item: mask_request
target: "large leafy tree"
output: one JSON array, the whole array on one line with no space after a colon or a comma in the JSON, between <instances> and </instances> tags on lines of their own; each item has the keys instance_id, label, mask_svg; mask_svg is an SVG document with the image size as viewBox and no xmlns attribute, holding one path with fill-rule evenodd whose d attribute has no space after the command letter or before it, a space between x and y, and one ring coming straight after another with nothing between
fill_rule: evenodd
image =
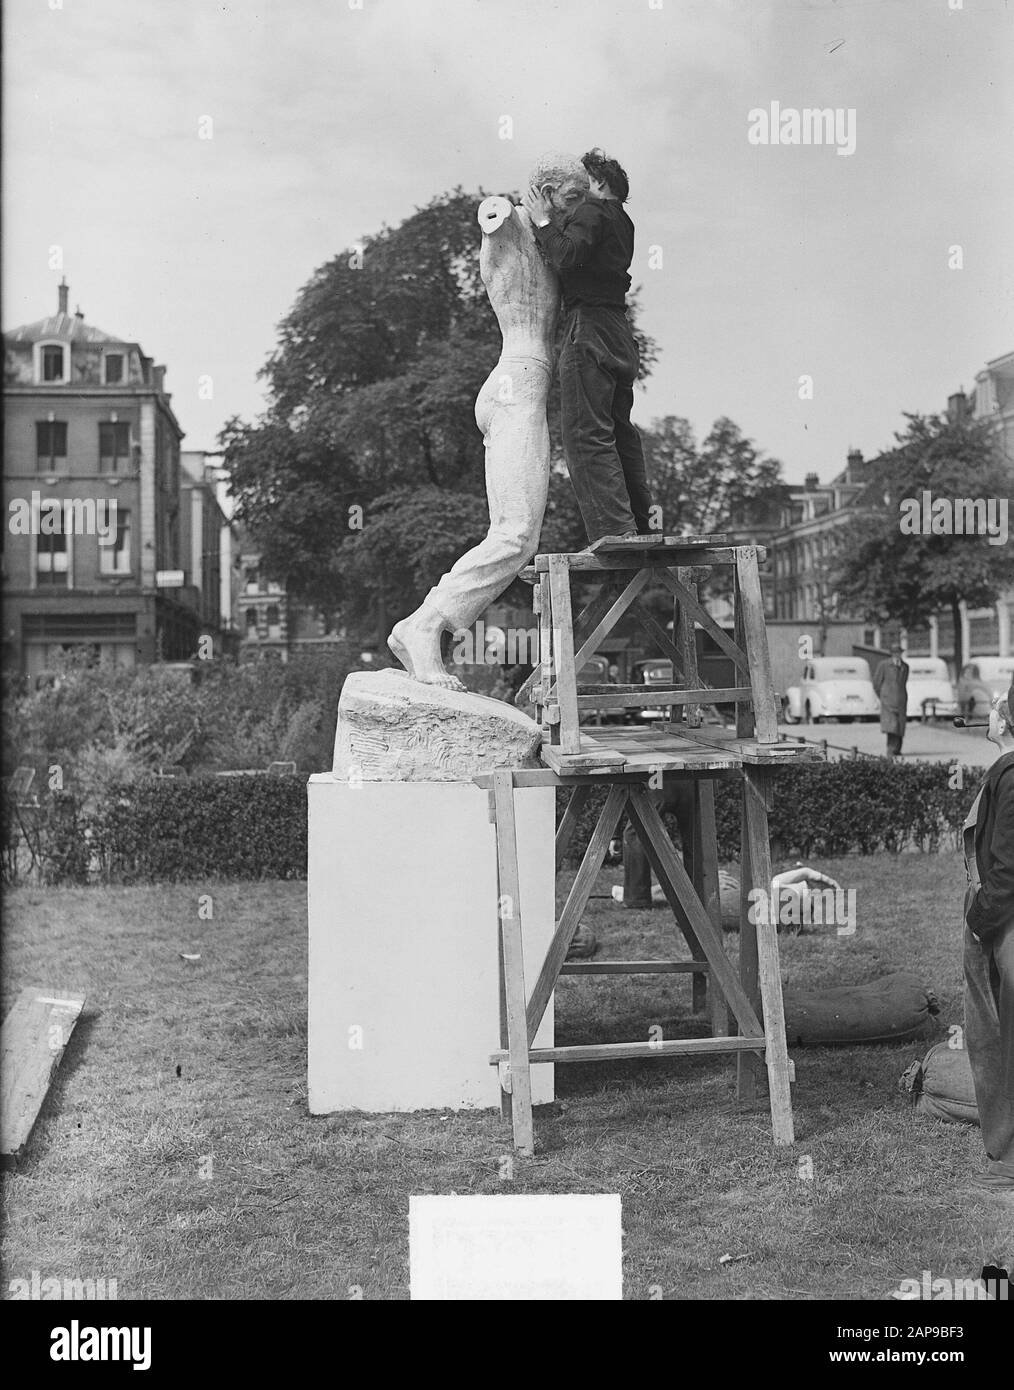
<instances>
[{"instance_id":1,"label":"large leafy tree","mask_svg":"<svg viewBox=\"0 0 1014 1390\"><path fill-rule=\"evenodd\" d=\"M459 188L418 211L395 229L386 228L320 267L305 285L280 328L278 345L262 372L269 388L266 414L253 424L230 419L221 436L238 515L260 546L262 567L294 594L355 625L367 625L381 642L391 619L415 605L443 570L487 529L483 444L474 420L474 399L500 354L500 333L479 275L476 209L484 193L468 194ZM568 483L562 473L555 390L549 406L554 463L544 536L553 549L572 549L585 543ZM636 329L646 374L655 358L655 345Z\"/></svg>"},{"instance_id":2,"label":"large leafy tree","mask_svg":"<svg viewBox=\"0 0 1014 1390\"><path fill-rule=\"evenodd\" d=\"M707 435L698 443L688 420L667 415L642 433L653 502L661 508L662 530L668 534L709 534L747 526L773 504L782 501L787 490L781 481L781 462L765 456L733 421L724 416L715 421Z\"/></svg>"},{"instance_id":3,"label":"large leafy tree","mask_svg":"<svg viewBox=\"0 0 1014 1390\"><path fill-rule=\"evenodd\" d=\"M839 600L872 621L918 627L939 611L948 609L954 622L956 667L963 665L960 602L976 607L994 603L1002 590L1014 582L1014 558L1009 544L991 544L986 536L946 533L946 514L956 500L1010 502L1014 491L1014 475L986 423L965 417L906 414L907 428L896 435L898 447L879 461L876 476L857 505L857 515L842 537L836 583ZM930 514L928 532L911 534L901 521L918 501L921 514L924 493L943 503L937 534Z\"/></svg>"}]
</instances>

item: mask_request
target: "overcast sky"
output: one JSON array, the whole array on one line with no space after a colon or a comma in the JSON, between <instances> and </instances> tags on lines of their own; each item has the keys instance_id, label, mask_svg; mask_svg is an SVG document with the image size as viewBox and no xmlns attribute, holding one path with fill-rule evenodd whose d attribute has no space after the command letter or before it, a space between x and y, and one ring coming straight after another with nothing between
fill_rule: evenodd
<instances>
[{"instance_id":1,"label":"overcast sky","mask_svg":"<svg viewBox=\"0 0 1014 1390\"><path fill-rule=\"evenodd\" d=\"M275 328L315 266L454 186L498 192L519 188L539 152L603 146L628 169L637 242L632 275L642 288L642 323L662 352L634 418L686 415L700 434L727 413L799 482L810 469L829 480L852 445L870 455L891 444L903 410L934 412L988 360L1014 348L1014 139L1014 6L999 0L865 0L623 0L361 0L246 1L226 4L208 0L6 0L4 327L55 312L60 271L50 267L50 248L60 246L72 300L98 328L134 341L168 369L167 384L189 448L212 448L227 416L255 417L264 404L256 373L275 344ZM855 109L855 152L845 157L828 146L750 144L748 112L771 105ZM214 399L199 399L198 377L212 376ZM798 399L801 375L813 376L813 400ZM953 245L962 247L964 269L947 266ZM662 248L662 268L649 269L649 246ZM198 138L204 116L213 118L213 139Z\"/></svg>"}]
</instances>

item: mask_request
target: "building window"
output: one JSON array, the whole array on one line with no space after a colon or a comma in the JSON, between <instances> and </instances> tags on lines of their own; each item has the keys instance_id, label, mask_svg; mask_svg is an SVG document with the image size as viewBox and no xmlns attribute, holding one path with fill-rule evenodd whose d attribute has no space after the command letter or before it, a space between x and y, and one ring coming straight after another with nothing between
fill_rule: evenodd
<instances>
[{"instance_id":1,"label":"building window","mask_svg":"<svg viewBox=\"0 0 1014 1390\"><path fill-rule=\"evenodd\" d=\"M257 630L258 614L256 606L246 609L246 620L247 638L254 641L258 635Z\"/></svg>"},{"instance_id":2,"label":"building window","mask_svg":"<svg viewBox=\"0 0 1014 1390\"><path fill-rule=\"evenodd\" d=\"M99 422L99 462L100 472L128 472L130 459L130 422Z\"/></svg>"},{"instance_id":3,"label":"building window","mask_svg":"<svg viewBox=\"0 0 1014 1390\"><path fill-rule=\"evenodd\" d=\"M131 570L130 543L130 512L117 507L116 518L116 536L114 541L107 545L100 544L100 574L115 576L129 574Z\"/></svg>"},{"instance_id":4,"label":"building window","mask_svg":"<svg viewBox=\"0 0 1014 1390\"><path fill-rule=\"evenodd\" d=\"M122 383L124 379L124 356L120 353L110 353L105 355L104 360L105 384L109 385Z\"/></svg>"},{"instance_id":5,"label":"building window","mask_svg":"<svg viewBox=\"0 0 1014 1390\"><path fill-rule=\"evenodd\" d=\"M40 377L43 383L62 383L67 380L66 361L67 350L64 344L42 344L39 349Z\"/></svg>"},{"instance_id":6,"label":"building window","mask_svg":"<svg viewBox=\"0 0 1014 1390\"><path fill-rule=\"evenodd\" d=\"M266 618L269 639L276 640L280 639L281 633L280 611L278 605L272 604L267 607Z\"/></svg>"},{"instance_id":7,"label":"building window","mask_svg":"<svg viewBox=\"0 0 1014 1390\"><path fill-rule=\"evenodd\" d=\"M245 591L249 594L254 594L258 592L260 587L259 572L256 567L247 567L245 571Z\"/></svg>"},{"instance_id":8,"label":"building window","mask_svg":"<svg viewBox=\"0 0 1014 1390\"><path fill-rule=\"evenodd\" d=\"M62 421L36 421L36 440L37 466L39 471L54 472L57 468L56 459L66 460L67 450L67 423Z\"/></svg>"},{"instance_id":9,"label":"building window","mask_svg":"<svg viewBox=\"0 0 1014 1390\"><path fill-rule=\"evenodd\" d=\"M67 537L62 531L54 534L40 534L37 538L37 581L39 586L56 587L68 587L68 560Z\"/></svg>"}]
</instances>

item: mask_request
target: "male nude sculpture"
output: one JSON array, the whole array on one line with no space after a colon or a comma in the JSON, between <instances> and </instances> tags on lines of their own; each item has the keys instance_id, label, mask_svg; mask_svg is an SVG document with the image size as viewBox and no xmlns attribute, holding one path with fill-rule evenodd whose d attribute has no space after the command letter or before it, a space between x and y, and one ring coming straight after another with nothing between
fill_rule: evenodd
<instances>
[{"instance_id":1,"label":"male nude sculpture","mask_svg":"<svg viewBox=\"0 0 1014 1390\"><path fill-rule=\"evenodd\" d=\"M478 394L474 413L485 442L485 473L491 527L483 540L461 557L430 591L417 610L394 625L387 644L411 676L422 682L463 691L464 685L444 667L439 650L442 631L467 629L535 555L548 495L550 444L546 412L559 303L558 282L541 257L526 210L499 196L482 201L477 214L481 230L480 273L504 339L500 359ZM544 190L556 212L569 212L588 190L588 175L578 160L546 155L532 174L531 184Z\"/></svg>"}]
</instances>

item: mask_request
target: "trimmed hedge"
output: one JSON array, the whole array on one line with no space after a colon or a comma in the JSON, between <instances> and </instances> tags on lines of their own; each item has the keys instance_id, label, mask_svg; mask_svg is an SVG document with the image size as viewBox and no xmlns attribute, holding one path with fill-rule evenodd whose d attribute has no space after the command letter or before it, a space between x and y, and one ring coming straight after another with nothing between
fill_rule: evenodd
<instances>
[{"instance_id":1,"label":"trimmed hedge","mask_svg":"<svg viewBox=\"0 0 1014 1390\"><path fill-rule=\"evenodd\" d=\"M768 815L773 857L839 856L853 853L900 852L908 848L932 852L942 847L960 846L960 830L985 769L964 767L962 788L951 787L952 768L945 764L919 763L905 764L883 760L867 759L780 767L773 772L773 806ZM720 862L739 860L741 795L739 779L716 779L716 827ZM605 799L605 790L594 790L577 824L568 852L568 863L579 862ZM557 794L558 816L566 805L570 793L562 787ZM675 816L664 816L671 833L677 834Z\"/></svg>"},{"instance_id":2,"label":"trimmed hedge","mask_svg":"<svg viewBox=\"0 0 1014 1390\"><path fill-rule=\"evenodd\" d=\"M305 878L307 857L307 810L305 777L254 774L231 777L204 777L188 779L145 779L113 788L89 824L93 868L106 881L150 881L216 877L247 879Z\"/></svg>"},{"instance_id":3,"label":"trimmed hedge","mask_svg":"<svg viewBox=\"0 0 1014 1390\"><path fill-rule=\"evenodd\" d=\"M307 855L306 785L303 777L264 774L173 779L150 778L114 785L98 804L64 793L43 801L43 876L50 882L183 880L216 877L242 879L305 878ZM774 805L769 817L773 857L839 856L854 853L897 852L912 848L930 852L960 843L960 829L984 770L966 768L963 788L951 787L952 771L948 764L902 764L872 759L782 767L774 772ZM716 819L720 860L728 862L739 858L740 787L735 779L716 779ZM605 796L604 788L593 791L570 843L569 862L576 862L583 853ZM556 797L561 814L569 793L561 787ZM7 863L4 876L17 877Z\"/></svg>"}]
</instances>

